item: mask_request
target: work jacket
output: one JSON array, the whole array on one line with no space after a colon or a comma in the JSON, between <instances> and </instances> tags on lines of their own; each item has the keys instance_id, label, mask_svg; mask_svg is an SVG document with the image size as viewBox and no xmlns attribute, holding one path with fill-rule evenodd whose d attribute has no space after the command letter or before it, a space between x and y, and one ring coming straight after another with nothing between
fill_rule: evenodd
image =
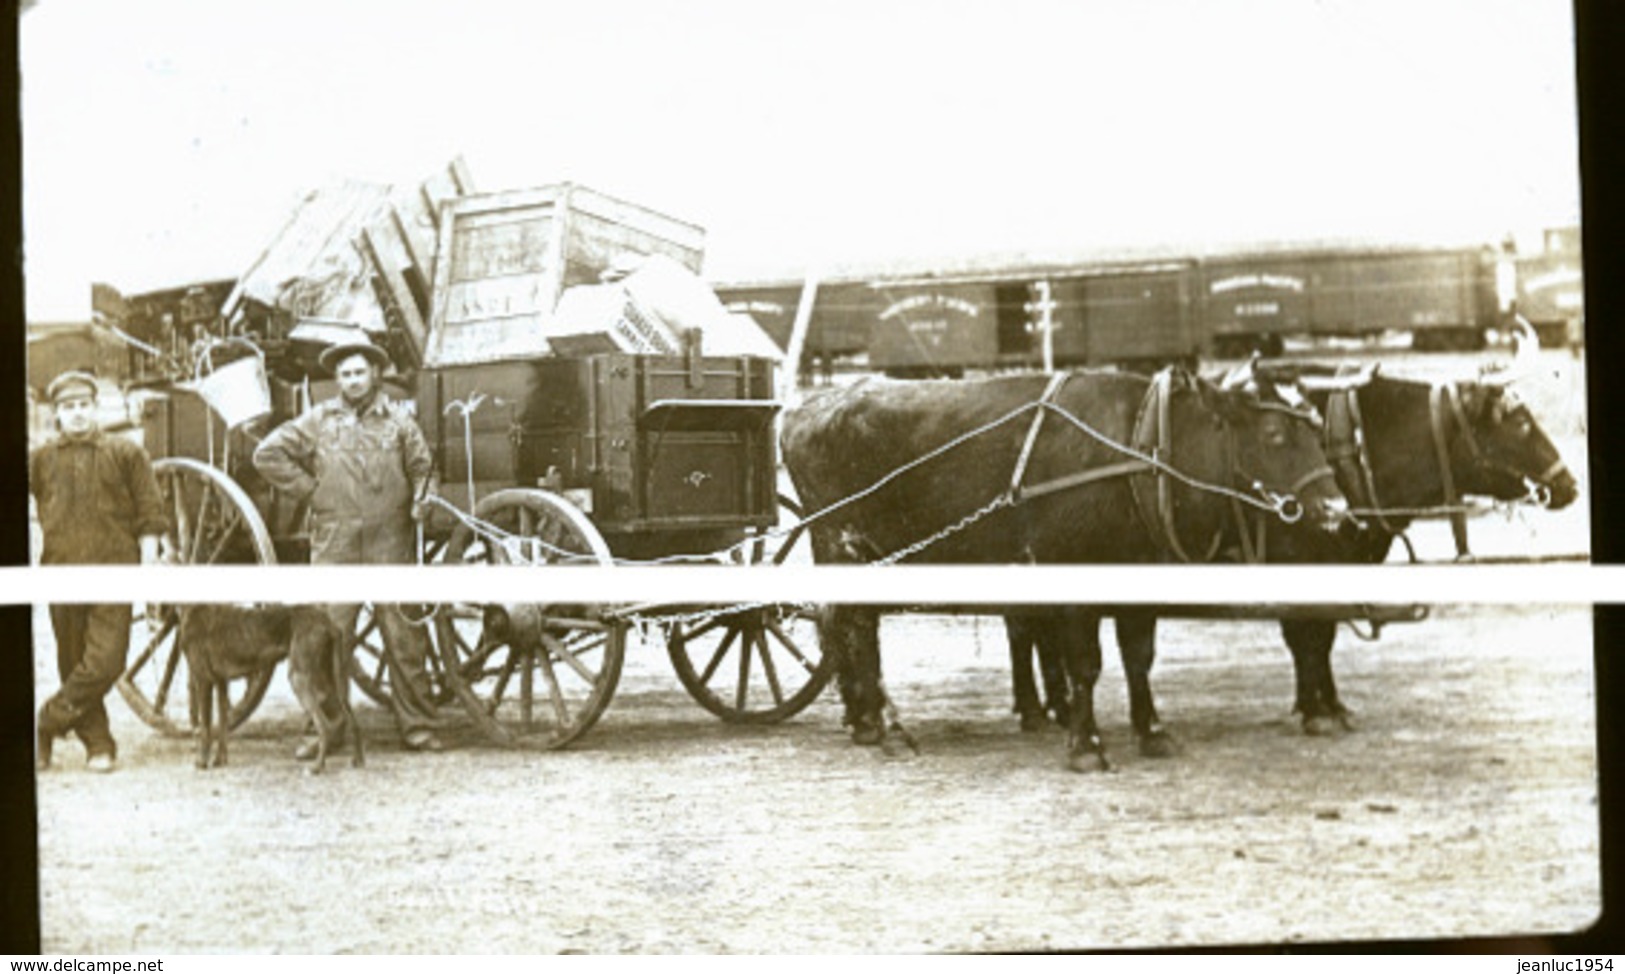
<instances>
[{"instance_id":1,"label":"work jacket","mask_svg":"<svg viewBox=\"0 0 1625 974\"><path fill-rule=\"evenodd\" d=\"M411 507L430 489L432 458L422 432L404 408L380 393L359 413L338 397L323 402L275 430L256 449L253 459L256 468L271 485L298 500L309 502L311 561L318 564L403 563L414 561L416 541Z\"/></svg>"},{"instance_id":2,"label":"work jacket","mask_svg":"<svg viewBox=\"0 0 1625 974\"><path fill-rule=\"evenodd\" d=\"M125 438L94 431L82 436L62 436L35 449L29 456L29 478L43 537L42 564L140 564L140 537L162 535L167 526L163 503L148 453L139 445Z\"/></svg>"}]
</instances>

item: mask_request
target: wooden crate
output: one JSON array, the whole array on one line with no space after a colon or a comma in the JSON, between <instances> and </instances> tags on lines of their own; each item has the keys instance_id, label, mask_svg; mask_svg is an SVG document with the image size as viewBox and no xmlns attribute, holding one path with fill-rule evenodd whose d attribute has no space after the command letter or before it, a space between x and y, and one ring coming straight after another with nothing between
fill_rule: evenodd
<instances>
[{"instance_id":1,"label":"wooden crate","mask_svg":"<svg viewBox=\"0 0 1625 974\"><path fill-rule=\"evenodd\" d=\"M570 183L536 189L463 197L444 204L435 269L434 303L425 365L446 366L548 355L547 324L564 288L594 283L623 256L664 254L698 274L703 258L704 231L699 227Z\"/></svg>"}]
</instances>

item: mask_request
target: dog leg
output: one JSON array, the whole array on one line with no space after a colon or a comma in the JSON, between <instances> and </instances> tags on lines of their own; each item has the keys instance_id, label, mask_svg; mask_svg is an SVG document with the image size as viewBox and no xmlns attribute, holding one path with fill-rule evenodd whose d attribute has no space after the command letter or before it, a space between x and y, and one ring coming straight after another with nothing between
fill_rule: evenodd
<instances>
[{"instance_id":1,"label":"dog leg","mask_svg":"<svg viewBox=\"0 0 1625 974\"><path fill-rule=\"evenodd\" d=\"M309 661L297 652L290 654L288 673L289 682L299 702L314 724L317 737L317 750L314 763L307 767L307 773L316 774L324 771L327 746L328 722L321 705L321 700L314 680L308 669Z\"/></svg>"},{"instance_id":2,"label":"dog leg","mask_svg":"<svg viewBox=\"0 0 1625 974\"><path fill-rule=\"evenodd\" d=\"M334 627L330 632L328 657L330 661L341 713L350 731L352 747L352 766L358 768L364 766L364 747L358 721L351 705L350 678L350 651L349 640Z\"/></svg>"}]
</instances>

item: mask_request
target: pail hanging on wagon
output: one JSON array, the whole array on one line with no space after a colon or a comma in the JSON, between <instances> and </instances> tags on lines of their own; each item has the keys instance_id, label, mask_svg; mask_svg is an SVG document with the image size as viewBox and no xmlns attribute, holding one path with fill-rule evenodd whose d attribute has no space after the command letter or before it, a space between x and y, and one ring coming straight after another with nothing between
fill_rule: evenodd
<instances>
[{"instance_id":1,"label":"pail hanging on wagon","mask_svg":"<svg viewBox=\"0 0 1625 974\"><path fill-rule=\"evenodd\" d=\"M231 429L272 412L272 404L263 353L253 342L238 339L228 343L245 345L253 354L216 366L212 362L212 346L199 356L193 388Z\"/></svg>"}]
</instances>

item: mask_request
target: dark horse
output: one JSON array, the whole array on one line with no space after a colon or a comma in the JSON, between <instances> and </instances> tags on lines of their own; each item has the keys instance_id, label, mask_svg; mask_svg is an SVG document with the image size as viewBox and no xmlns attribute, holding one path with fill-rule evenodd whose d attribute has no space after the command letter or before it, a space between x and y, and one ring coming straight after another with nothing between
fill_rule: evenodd
<instances>
[{"instance_id":1,"label":"dark horse","mask_svg":"<svg viewBox=\"0 0 1625 974\"><path fill-rule=\"evenodd\" d=\"M1445 382L1385 375L1375 368L1353 375L1332 366L1278 363L1258 367L1269 380L1297 381L1326 418L1325 448L1361 528L1349 526L1337 533L1282 529L1269 536L1262 557L1281 562L1379 563L1387 559L1394 543L1418 515L1453 516L1459 553L1466 555L1465 521L1460 519L1461 497L1470 495L1512 500L1535 496L1547 509L1559 510L1577 499L1577 482L1527 407L1507 389L1507 377ZM1281 632L1293 655L1296 680L1295 708L1307 733L1320 734L1352 726L1351 714L1338 697L1330 656L1336 635L1335 620L1303 618L1281 620ZM1032 633L1044 671L1058 670L1068 642L1098 645L1098 617L1079 613L1064 627L1056 620ZM1126 661L1149 656L1155 619L1137 612L1131 620L1118 619L1120 649ZM1041 714L1029 660L1014 667L1015 695L1026 726L1028 713ZM1014 625L1025 649L1031 624L1021 620ZM1046 691L1053 711L1056 689L1046 679Z\"/></svg>"},{"instance_id":2,"label":"dark horse","mask_svg":"<svg viewBox=\"0 0 1625 974\"><path fill-rule=\"evenodd\" d=\"M869 382L814 397L786 416L782 438L787 469L807 511L814 556L819 563L982 563L1116 564L1170 560L1212 560L1235 542L1242 508L1259 509L1334 530L1347 507L1322 453L1317 417L1255 390L1225 390L1182 371L1168 370L1153 377L1101 372L910 384ZM888 702L880 678L877 608L832 605L821 620L825 649L835 660L847 719L859 744L884 740ZM1094 717L1092 691L1100 670L1099 654L1067 653L1073 692L1068 754L1076 768L1089 756L1106 765ZM1142 739L1158 734L1146 670L1132 675L1131 699L1146 704L1133 718Z\"/></svg>"},{"instance_id":3,"label":"dark horse","mask_svg":"<svg viewBox=\"0 0 1625 974\"><path fill-rule=\"evenodd\" d=\"M1460 499L1468 494L1511 501L1534 496L1549 510L1563 509L1578 497L1577 482L1529 409L1499 381L1433 381L1384 375L1376 370L1350 380L1329 369L1298 369L1307 393L1327 415L1327 447L1341 486L1358 511L1365 530L1317 537L1298 531L1282 531L1270 551L1271 561L1380 563L1417 514L1435 511L1451 516L1459 555L1467 555L1466 525ZM1308 733L1321 733L1337 725L1348 726L1350 714L1338 698L1330 660L1336 623L1325 619L1282 620L1281 631L1293 655L1297 683L1296 708Z\"/></svg>"}]
</instances>

